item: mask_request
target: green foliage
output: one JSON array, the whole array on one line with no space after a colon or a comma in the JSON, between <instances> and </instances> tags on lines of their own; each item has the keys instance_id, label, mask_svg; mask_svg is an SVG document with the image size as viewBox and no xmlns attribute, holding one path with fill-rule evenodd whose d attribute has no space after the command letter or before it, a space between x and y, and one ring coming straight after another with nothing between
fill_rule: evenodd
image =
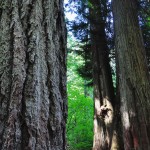
<instances>
[{"instance_id":1,"label":"green foliage","mask_svg":"<svg viewBox=\"0 0 150 150\"><path fill-rule=\"evenodd\" d=\"M147 1L140 1L140 6L138 11L139 15L139 20L140 26L142 30L142 32L144 43L145 48L146 52L147 59L149 70L150 72L150 31L149 33L150 29L150 3Z\"/></svg>"},{"instance_id":2,"label":"green foliage","mask_svg":"<svg viewBox=\"0 0 150 150\"><path fill-rule=\"evenodd\" d=\"M89 0L88 2L88 6L89 8L93 8L93 6L91 2Z\"/></svg>"},{"instance_id":3,"label":"green foliage","mask_svg":"<svg viewBox=\"0 0 150 150\"><path fill-rule=\"evenodd\" d=\"M83 63L84 62L82 57L73 52L72 52L68 54L68 101L68 116L67 129L67 133L68 149L71 150L91 150L93 141L93 100L89 97L85 97L84 92L84 80L78 75L77 70L78 66L82 65Z\"/></svg>"},{"instance_id":4,"label":"green foliage","mask_svg":"<svg viewBox=\"0 0 150 150\"><path fill-rule=\"evenodd\" d=\"M95 9L93 8L94 6L90 0L81 0L83 1L75 0L69 0L76 6L74 9L74 13L76 13L76 19L72 20L69 22L68 23L68 29L71 31L75 38L79 40L80 41L80 45L77 46L80 47L81 50L77 52L77 54L82 56L84 60L84 63L79 67L78 68L78 74L86 80L86 84L84 84L88 87L93 86L93 65L92 58L91 39L91 23L93 24L97 24L90 15L90 8L92 8L95 10L100 9L101 13L99 17L102 17L103 22L106 26L105 27L107 41L107 45L109 49L109 53L114 60L115 58L114 47L113 30L112 26L113 26L112 20L111 3L110 1L106 0L100 1L99 5ZM114 71L112 67L114 82L115 85L115 69ZM68 7L72 8L70 3L69 2Z\"/></svg>"}]
</instances>

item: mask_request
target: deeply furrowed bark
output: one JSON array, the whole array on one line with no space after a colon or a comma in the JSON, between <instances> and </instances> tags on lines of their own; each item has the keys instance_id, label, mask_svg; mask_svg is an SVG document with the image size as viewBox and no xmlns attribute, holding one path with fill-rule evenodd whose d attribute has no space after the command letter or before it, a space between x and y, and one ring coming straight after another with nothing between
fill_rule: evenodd
<instances>
[{"instance_id":1,"label":"deeply furrowed bark","mask_svg":"<svg viewBox=\"0 0 150 150\"><path fill-rule=\"evenodd\" d=\"M124 146L125 150L137 149L140 150L146 150L150 149L150 103L150 80L147 67L145 54L144 45L142 39L141 33L138 22L137 12L136 8L137 2L136 0L113 0L114 17L115 33L116 33L115 38L116 49L117 57L118 71L119 89L121 104L121 113L123 126Z\"/></svg>"},{"instance_id":2,"label":"deeply furrowed bark","mask_svg":"<svg viewBox=\"0 0 150 150\"><path fill-rule=\"evenodd\" d=\"M0 150L18 150L22 149L33 150L65 150L65 128L67 113L66 86L66 34L63 16L63 0L12 0L7 0L3 1L0 1Z\"/></svg>"}]
</instances>

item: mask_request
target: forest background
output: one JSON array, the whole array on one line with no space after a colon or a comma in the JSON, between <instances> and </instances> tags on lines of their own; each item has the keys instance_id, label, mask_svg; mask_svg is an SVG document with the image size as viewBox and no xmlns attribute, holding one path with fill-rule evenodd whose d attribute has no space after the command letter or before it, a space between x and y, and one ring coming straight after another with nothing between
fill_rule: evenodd
<instances>
[{"instance_id":1,"label":"forest background","mask_svg":"<svg viewBox=\"0 0 150 150\"><path fill-rule=\"evenodd\" d=\"M93 143L93 119L94 113L93 90L92 68L91 59L91 51L90 46L91 48L90 41L90 29L89 8L91 7L89 2L85 0L81 1L69 1L65 0L65 8L66 20L68 32L68 42L67 46L68 51L67 68L68 68L67 75L68 83L67 81L68 87L68 115L67 130L68 150L91 150ZM114 36L113 21L111 1L102 1L103 9L103 13L105 20L105 30L107 37L107 44L109 48L109 55L114 88L116 86L116 64L115 59L114 40ZM150 9L148 1L140 1L139 4L138 11L139 23L142 30L145 46L147 57L148 65L150 65ZM103 6L105 2L106 6Z\"/></svg>"},{"instance_id":2,"label":"forest background","mask_svg":"<svg viewBox=\"0 0 150 150\"><path fill-rule=\"evenodd\" d=\"M129 150L133 149L150 150L150 78L149 74L150 68L150 2L147 0L69 0L64 4L64 0L2 0L0 3L0 149L5 150L36 149L49 150L116 150ZM70 15L70 19L64 17L64 12ZM67 42L66 25L68 32L68 45ZM68 86L65 85L68 79Z\"/></svg>"}]
</instances>

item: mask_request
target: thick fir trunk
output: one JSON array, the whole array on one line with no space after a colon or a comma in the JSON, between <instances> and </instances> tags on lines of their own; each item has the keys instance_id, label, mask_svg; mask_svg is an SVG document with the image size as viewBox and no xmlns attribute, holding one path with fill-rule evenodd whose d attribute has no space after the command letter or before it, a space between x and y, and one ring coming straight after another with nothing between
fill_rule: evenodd
<instances>
[{"instance_id":1,"label":"thick fir trunk","mask_svg":"<svg viewBox=\"0 0 150 150\"><path fill-rule=\"evenodd\" d=\"M116 50L117 56L118 72L119 88L121 104L121 113L123 126L124 146L125 150L137 149L140 150L150 150L150 83L148 71L146 61L144 46L142 39L141 32L139 27L136 7L138 2L135 0L113 0L114 17L115 33L116 33L115 38Z\"/></svg>"},{"instance_id":2,"label":"thick fir trunk","mask_svg":"<svg viewBox=\"0 0 150 150\"><path fill-rule=\"evenodd\" d=\"M100 8L101 8L100 1L98 0L90 0L91 4L90 12L91 36L91 41L93 56L93 69L94 89L94 101L95 105L94 122L94 133L93 150L103 150L118 149L117 136L117 134L115 137L116 131L113 132L114 128L114 111L113 107L114 101L114 90L112 80L110 65L109 63L108 50L105 32L105 21L103 20Z\"/></svg>"},{"instance_id":3,"label":"thick fir trunk","mask_svg":"<svg viewBox=\"0 0 150 150\"><path fill-rule=\"evenodd\" d=\"M65 64L66 54L65 55L66 43L65 28L63 16L63 0L11 0L1 1L0 16L0 150L65 150L65 129L67 108L66 93L66 68Z\"/></svg>"}]
</instances>

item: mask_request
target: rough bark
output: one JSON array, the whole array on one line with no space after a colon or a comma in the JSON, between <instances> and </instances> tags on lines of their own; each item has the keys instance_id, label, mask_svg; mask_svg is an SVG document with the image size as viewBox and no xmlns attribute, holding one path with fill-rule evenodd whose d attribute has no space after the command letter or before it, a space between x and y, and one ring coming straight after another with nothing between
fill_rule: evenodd
<instances>
[{"instance_id":1,"label":"rough bark","mask_svg":"<svg viewBox=\"0 0 150 150\"><path fill-rule=\"evenodd\" d=\"M113 0L114 25L115 29L115 41L117 57L118 71L119 89L121 108L121 116L123 125L123 129L124 145L125 150L137 149L140 150L146 150L150 149L150 129L149 131L150 125L150 80L149 76L146 62L145 51L142 37L138 22L137 11L136 7L138 2L135 0Z\"/></svg>"},{"instance_id":2,"label":"rough bark","mask_svg":"<svg viewBox=\"0 0 150 150\"><path fill-rule=\"evenodd\" d=\"M65 27L63 15L63 0L7 0L3 1L1 0L0 3L0 149L5 150L65 150L65 128L67 113L66 86L66 42Z\"/></svg>"},{"instance_id":3,"label":"rough bark","mask_svg":"<svg viewBox=\"0 0 150 150\"><path fill-rule=\"evenodd\" d=\"M112 81L111 71L109 62L108 49L105 31L105 21L103 18L101 9L102 5L99 0L90 0L91 5L90 12L91 35L91 42L93 57L93 69L94 91L94 101L95 105L94 122L94 133L93 150L102 150L119 149L118 145L117 136L117 131L114 130L114 106L115 102L114 89Z\"/></svg>"}]
</instances>

